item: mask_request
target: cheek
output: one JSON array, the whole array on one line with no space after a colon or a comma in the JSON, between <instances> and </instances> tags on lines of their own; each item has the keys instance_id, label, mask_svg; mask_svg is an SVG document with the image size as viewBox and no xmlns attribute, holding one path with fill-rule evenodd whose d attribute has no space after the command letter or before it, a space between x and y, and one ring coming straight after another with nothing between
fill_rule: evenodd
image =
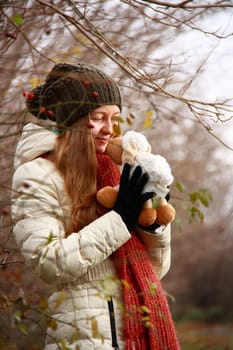
<instances>
[{"instance_id":1,"label":"cheek","mask_svg":"<svg viewBox=\"0 0 233 350\"><path fill-rule=\"evenodd\" d=\"M98 135L100 129L99 125L91 121L92 122L90 122L88 127L90 128L91 132L92 135L94 136Z\"/></svg>"}]
</instances>

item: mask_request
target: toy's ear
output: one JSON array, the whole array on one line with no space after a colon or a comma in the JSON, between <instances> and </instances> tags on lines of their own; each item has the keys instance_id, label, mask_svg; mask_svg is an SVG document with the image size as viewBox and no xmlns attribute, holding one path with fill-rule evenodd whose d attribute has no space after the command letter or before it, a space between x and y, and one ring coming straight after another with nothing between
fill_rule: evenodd
<instances>
[{"instance_id":1,"label":"toy's ear","mask_svg":"<svg viewBox=\"0 0 233 350\"><path fill-rule=\"evenodd\" d=\"M110 140L106 149L106 154L110 156L110 157L113 161L114 162L119 165L122 165L122 154L123 150L122 145L122 137L116 137Z\"/></svg>"}]
</instances>

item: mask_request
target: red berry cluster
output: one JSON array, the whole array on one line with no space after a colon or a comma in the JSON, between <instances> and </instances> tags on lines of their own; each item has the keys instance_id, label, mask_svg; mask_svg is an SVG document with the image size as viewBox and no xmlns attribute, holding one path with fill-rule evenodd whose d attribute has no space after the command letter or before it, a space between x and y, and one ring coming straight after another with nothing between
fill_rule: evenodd
<instances>
[{"instance_id":1,"label":"red berry cluster","mask_svg":"<svg viewBox=\"0 0 233 350\"><path fill-rule=\"evenodd\" d=\"M27 98L29 100L33 100L35 96L32 92L27 93L26 91L23 91L23 96Z\"/></svg>"},{"instance_id":2,"label":"red berry cluster","mask_svg":"<svg viewBox=\"0 0 233 350\"><path fill-rule=\"evenodd\" d=\"M91 83L87 80L83 82L83 86L86 88L90 86ZM94 97L98 97L99 95L100 94L96 91L93 91L92 94Z\"/></svg>"},{"instance_id":3,"label":"red berry cluster","mask_svg":"<svg viewBox=\"0 0 233 350\"><path fill-rule=\"evenodd\" d=\"M46 110L46 108L44 107L40 107L39 113L40 111L41 115L43 113L45 113L49 116L47 117L53 118L55 114L54 113L52 110ZM29 92L23 91L23 93L22 93L24 97L25 97L29 100L33 100L35 97L35 95L31 92L27 93Z\"/></svg>"},{"instance_id":4,"label":"red berry cluster","mask_svg":"<svg viewBox=\"0 0 233 350\"><path fill-rule=\"evenodd\" d=\"M54 112L51 110L46 110L46 108L42 106L41 108L40 106L40 113L43 114L45 113L51 118L55 116Z\"/></svg>"}]
</instances>

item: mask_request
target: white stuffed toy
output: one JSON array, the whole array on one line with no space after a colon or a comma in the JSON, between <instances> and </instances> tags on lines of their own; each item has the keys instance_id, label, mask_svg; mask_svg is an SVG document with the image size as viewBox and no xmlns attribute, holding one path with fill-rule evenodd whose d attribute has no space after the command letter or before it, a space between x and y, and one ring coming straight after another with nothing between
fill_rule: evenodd
<instances>
[{"instance_id":1,"label":"white stuffed toy","mask_svg":"<svg viewBox=\"0 0 233 350\"><path fill-rule=\"evenodd\" d=\"M149 180L145 186L144 192L154 192L154 197L146 202L139 217L138 224L144 227L149 226L155 223L159 225L166 225L174 220L175 216L175 209L169 204L165 198L169 191L169 187L173 181L173 178L170 167L166 159L160 155L151 154L151 146L146 138L143 134L133 131L129 131L121 137L114 138L108 145L106 152L116 164L123 165L127 162L132 166L132 170L139 164L142 168L143 172L147 172L149 176ZM97 192L97 199L100 204L107 208L113 208L117 197L118 190L119 186L113 187L107 186Z\"/></svg>"}]
</instances>

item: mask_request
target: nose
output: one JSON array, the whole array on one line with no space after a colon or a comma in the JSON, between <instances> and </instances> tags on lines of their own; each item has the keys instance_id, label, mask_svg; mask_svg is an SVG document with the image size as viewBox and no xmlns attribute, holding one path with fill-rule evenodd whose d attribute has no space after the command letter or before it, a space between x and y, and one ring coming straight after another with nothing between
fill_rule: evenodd
<instances>
[{"instance_id":1,"label":"nose","mask_svg":"<svg viewBox=\"0 0 233 350\"><path fill-rule=\"evenodd\" d=\"M113 122L111 118L110 117L106 119L103 126L102 130L107 134L113 134Z\"/></svg>"}]
</instances>

